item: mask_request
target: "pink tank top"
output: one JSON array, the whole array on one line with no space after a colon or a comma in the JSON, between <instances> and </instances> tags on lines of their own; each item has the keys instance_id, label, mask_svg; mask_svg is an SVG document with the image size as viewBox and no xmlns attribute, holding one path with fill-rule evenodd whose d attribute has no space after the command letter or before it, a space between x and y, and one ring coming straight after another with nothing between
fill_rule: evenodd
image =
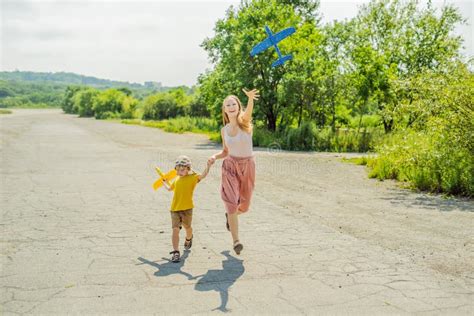
<instances>
[{"instance_id":1,"label":"pink tank top","mask_svg":"<svg viewBox=\"0 0 474 316\"><path fill-rule=\"evenodd\" d=\"M228 132L229 130L229 123L224 128L224 134L225 142L229 152L229 155L236 157L249 157L253 155L253 148L252 133L248 133L238 128L238 133L234 136L230 136Z\"/></svg>"}]
</instances>

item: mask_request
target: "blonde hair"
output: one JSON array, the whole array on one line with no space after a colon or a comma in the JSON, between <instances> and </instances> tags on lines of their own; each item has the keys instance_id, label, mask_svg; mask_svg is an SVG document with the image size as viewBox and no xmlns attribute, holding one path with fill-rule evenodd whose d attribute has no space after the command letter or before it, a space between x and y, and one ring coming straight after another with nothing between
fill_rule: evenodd
<instances>
[{"instance_id":1,"label":"blonde hair","mask_svg":"<svg viewBox=\"0 0 474 316\"><path fill-rule=\"evenodd\" d=\"M230 120L228 116L225 112L225 105L226 101L232 98L235 100L238 105L239 108L237 116L237 123L240 129L241 129L249 133L252 131L253 126L251 120L247 121L243 119L243 111L241 103L237 96L233 95L229 95L224 99L222 107L222 114L223 122L224 126L230 122Z\"/></svg>"}]
</instances>

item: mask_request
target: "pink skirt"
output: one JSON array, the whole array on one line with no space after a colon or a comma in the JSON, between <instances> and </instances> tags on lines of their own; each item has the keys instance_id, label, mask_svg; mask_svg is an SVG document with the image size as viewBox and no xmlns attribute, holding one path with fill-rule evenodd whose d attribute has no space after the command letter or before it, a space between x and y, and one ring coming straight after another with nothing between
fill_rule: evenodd
<instances>
[{"instance_id":1,"label":"pink skirt","mask_svg":"<svg viewBox=\"0 0 474 316\"><path fill-rule=\"evenodd\" d=\"M234 213L238 210L241 212L245 212L249 209L251 198L255 184L255 159L253 156L249 157L239 157L227 156L222 163L222 172L221 197L225 205L226 211L230 214Z\"/></svg>"}]
</instances>

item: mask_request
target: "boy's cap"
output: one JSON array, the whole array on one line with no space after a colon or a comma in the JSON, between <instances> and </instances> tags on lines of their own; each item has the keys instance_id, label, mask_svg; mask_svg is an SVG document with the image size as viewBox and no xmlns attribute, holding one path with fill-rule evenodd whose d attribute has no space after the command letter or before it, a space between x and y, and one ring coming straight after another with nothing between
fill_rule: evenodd
<instances>
[{"instance_id":1,"label":"boy's cap","mask_svg":"<svg viewBox=\"0 0 474 316\"><path fill-rule=\"evenodd\" d=\"M175 168L179 166L191 167L191 160L186 156L182 155L178 157L175 163Z\"/></svg>"}]
</instances>

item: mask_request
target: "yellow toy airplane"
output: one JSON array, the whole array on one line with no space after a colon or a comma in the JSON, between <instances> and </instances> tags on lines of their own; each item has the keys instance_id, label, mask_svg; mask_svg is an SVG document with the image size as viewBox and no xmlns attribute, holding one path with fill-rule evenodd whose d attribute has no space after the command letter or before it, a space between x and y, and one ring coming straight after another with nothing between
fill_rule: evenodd
<instances>
[{"instance_id":1,"label":"yellow toy airplane","mask_svg":"<svg viewBox=\"0 0 474 316\"><path fill-rule=\"evenodd\" d=\"M156 190L162 186L165 180L169 180L168 181L176 177L177 175L177 171L174 169L170 171L165 174L157 167L155 167L156 172L157 172L160 177L158 180L153 183L153 189Z\"/></svg>"}]
</instances>

